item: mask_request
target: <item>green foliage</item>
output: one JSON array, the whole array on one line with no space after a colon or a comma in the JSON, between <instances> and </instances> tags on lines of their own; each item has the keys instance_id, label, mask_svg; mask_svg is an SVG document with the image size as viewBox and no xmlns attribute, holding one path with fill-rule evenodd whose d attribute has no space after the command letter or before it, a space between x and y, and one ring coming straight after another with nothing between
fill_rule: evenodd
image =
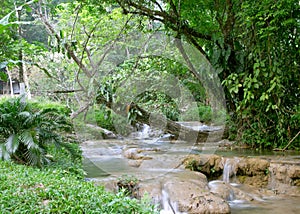
<instances>
[{"instance_id":1,"label":"green foliage","mask_svg":"<svg viewBox=\"0 0 300 214\"><path fill-rule=\"evenodd\" d=\"M7 82L8 80L8 75L4 72L0 71L0 80L4 82Z\"/></svg>"},{"instance_id":2,"label":"green foliage","mask_svg":"<svg viewBox=\"0 0 300 214\"><path fill-rule=\"evenodd\" d=\"M0 104L0 129L1 159L12 159L20 163L25 164L33 165L41 167L51 161L48 157L49 145L54 145L58 148L63 148L70 152L74 157L78 156L75 148L63 137L63 133L72 132L72 125L61 109L54 108L53 105L48 104L40 109L38 107L42 106L42 104L32 104L23 97L17 97L19 98L4 99Z\"/></svg>"},{"instance_id":3,"label":"green foliage","mask_svg":"<svg viewBox=\"0 0 300 214\"><path fill-rule=\"evenodd\" d=\"M280 0L275 2L271 0L219 1L210 0L170 1L155 1L162 5L162 10L154 16L151 10L157 9L158 5L154 5L154 1L117 1L124 9L131 10L146 16L149 10L148 18L163 19L165 33L179 36L194 44L206 57L217 71L224 87L229 111L232 116L231 121L231 130L236 132L237 140L255 147L283 147L297 134L299 127L299 81L300 77L299 64L299 31L299 1L293 0ZM157 30L158 23L146 22L143 18L134 16L125 26L123 24L131 14L122 14L122 10L117 6L115 1L77 1L60 5L56 8L50 8L56 10L57 31L60 32L61 42L55 39L49 40L49 48L70 57L64 45L69 45L76 55L82 56L81 62L95 74L92 79L86 78L69 60L61 61L53 67L51 75L60 88L70 88L83 87L88 95L92 94L95 89L89 84L96 79L101 83L98 89L98 102L105 101L108 107L112 107L112 102L118 102L118 98L114 96L117 88L122 88L122 83L132 76L137 76L146 83L159 79L165 81L151 87L132 100L150 112L163 113L167 118L178 120L183 106L178 106L178 100L170 95L157 90L157 85L172 86L165 77L171 74L178 78L180 83L190 90L197 103L205 103L207 96L203 85L193 77L188 69L178 63L171 60L152 56L141 59L128 60L117 54L107 56L114 67L118 66L116 70L111 71L111 64L95 68L95 59L101 58L114 38L119 38L117 43L122 46L118 51L128 51L128 57L138 50L125 50L122 45L127 42L123 37L137 30L145 31L149 24ZM12 2L3 2L0 23L0 62L9 63L14 66L18 62L18 54L21 49L28 55L37 55L32 51L34 47L17 37L17 28ZM126 114L117 118L109 111L100 109L96 114L98 124L113 130L112 122L126 120ZM197 108L189 109L183 117L190 119L199 112L200 119L210 121L211 117L216 119L217 112L211 112L206 108L201 106ZM59 98L74 101L77 96L63 94ZM128 121L132 121L138 112L129 112ZM299 137L291 144L291 148L299 147ZM43 86L45 81L41 79L35 79ZM119 37L119 32L124 27L124 33ZM47 78L47 87L53 89ZM130 6L130 2L143 7ZM178 52L169 52L170 56L178 54ZM142 12L141 8L149 8ZM85 49L89 50L88 54Z\"/></svg>"},{"instance_id":4,"label":"green foliage","mask_svg":"<svg viewBox=\"0 0 300 214\"><path fill-rule=\"evenodd\" d=\"M204 102L206 98L204 87L199 82L195 81L195 77L188 72L188 69L179 63L163 57L155 56L150 56L140 59L132 59L124 61L109 78L105 78L99 88L97 95L97 102L100 103L116 104L120 99L124 102L134 102L149 112L154 112L159 114L163 114L166 118L176 121L179 119L182 107L190 103L180 103L184 91L174 90L173 89L183 88L191 94L196 101ZM127 116L129 122L135 122L136 117L139 112L131 112L136 110L132 109ZM139 88L140 84L147 85L147 88ZM119 94L115 94L117 90ZM125 113L125 109L121 111Z\"/></svg>"},{"instance_id":5,"label":"green foliage","mask_svg":"<svg viewBox=\"0 0 300 214\"><path fill-rule=\"evenodd\" d=\"M35 44L31 43L24 39L20 33L23 30L18 30L32 23L31 20L23 20L24 16L28 18L28 12L26 12L30 10L29 4L33 4L33 1L29 2L19 1L6 1L5 3L1 2L3 9L0 13L0 35L1 33L0 42L0 62L2 66L4 62L8 66L12 67L18 64L22 63L33 64L34 59L37 54L44 50L44 46L37 43L36 41ZM22 51L23 56L30 56L30 60L20 59L20 52ZM16 16L17 10L21 14L18 21Z\"/></svg>"},{"instance_id":6,"label":"green foliage","mask_svg":"<svg viewBox=\"0 0 300 214\"><path fill-rule=\"evenodd\" d=\"M32 109L36 110L45 111L54 111L58 113L60 115L67 117L69 117L71 113L71 109L69 108L65 105L61 103L57 102L55 102L47 100L42 99L40 100L36 100L30 101L30 106L31 104Z\"/></svg>"},{"instance_id":7,"label":"green foliage","mask_svg":"<svg viewBox=\"0 0 300 214\"><path fill-rule=\"evenodd\" d=\"M97 123L97 125L108 130L115 131L115 129L114 125L113 118L111 111L106 109L106 108L95 109L95 119Z\"/></svg>"},{"instance_id":8,"label":"green foliage","mask_svg":"<svg viewBox=\"0 0 300 214\"><path fill-rule=\"evenodd\" d=\"M139 188L139 181L135 176L131 175L122 175L122 176L118 178L118 180L117 185L119 189L124 191L124 193L125 193L131 197L135 198L139 198L138 192Z\"/></svg>"},{"instance_id":9,"label":"green foliage","mask_svg":"<svg viewBox=\"0 0 300 214\"><path fill-rule=\"evenodd\" d=\"M212 111L212 110L210 106L206 106L199 103L197 107L193 108L189 108L184 114L182 114L181 120L186 121L198 121L198 120L203 122L208 123L212 121L212 116L213 118Z\"/></svg>"},{"instance_id":10,"label":"green foliage","mask_svg":"<svg viewBox=\"0 0 300 214\"><path fill-rule=\"evenodd\" d=\"M186 164L186 168L192 171L201 171L202 169L200 165L199 167L199 163L195 160L189 160Z\"/></svg>"},{"instance_id":11,"label":"green foliage","mask_svg":"<svg viewBox=\"0 0 300 214\"><path fill-rule=\"evenodd\" d=\"M296 113L295 108L299 102L299 80L300 76L298 59L299 55L298 47L299 41L299 26L296 20L299 19L299 14L295 12L300 8L298 1L279 1L275 4L271 1L266 0L264 1L246 1L240 6L244 9L237 13L237 22L240 29L239 33L241 40L238 41L245 47L243 53L243 71L233 73L224 80L224 85L227 86L232 97L235 97L240 140L255 147L284 147L297 132L297 127L291 124Z\"/></svg>"},{"instance_id":12,"label":"green foliage","mask_svg":"<svg viewBox=\"0 0 300 214\"><path fill-rule=\"evenodd\" d=\"M130 213L149 214L158 213L155 206L151 205L149 201L144 199L140 201L127 197L124 192L120 191L119 193L115 194L105 191L103 187L97 186L92 182L85 182L76 178L76 176L58 168L55 169L51 168L41 169L14 164L10 162L6 162L0 161L0 168L1 172L0 179L0 209L2 214L15 213L101 213L105 214L116 213Z\"/></svg>"},{"instance_id":13,"label":"green foliage","mask_svg":"<svg viewBox=\"0 0 300 214\"><path fill-rule=\"evenodd\" d=\"M204 1L198 0L184 1L160 1L159 3L163 8L156 19L160 19L168 33L183 36L197 47L200 51L206 55L210 62L219 72L219 76L225 88L228 109L236 126L238 140L254 147L284 147L298 132L299 122L293 119L297 114L294 109L299 105L299 81L300 77L299 54L299 32L300 6L298 0L280 0L275 3L271 0L221 1ZM128 1L124 4L121 0L120 6L127 10L153 19L153 11L158 6L152 1ZM299 146L298 139L292 145ZM169 21L165 17L173 17Z\"/></svg>"}]
</instances>

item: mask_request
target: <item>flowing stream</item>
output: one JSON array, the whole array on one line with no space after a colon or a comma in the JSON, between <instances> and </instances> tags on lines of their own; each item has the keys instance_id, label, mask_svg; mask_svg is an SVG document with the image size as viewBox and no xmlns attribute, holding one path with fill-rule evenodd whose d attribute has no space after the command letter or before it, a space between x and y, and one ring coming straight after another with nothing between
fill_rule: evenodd
<instances>
[{"instance_id":1,"label":"flowing stream","mask_svg":"<svg viewBox=\"0 0 300 214\"><path fill-rule=\"evenodd\" d=\"M140 131L131 135L130 138L120 139L87 141L82 144L82 148L84 157L84 168L87 173L87 179L91 179L104 185L108 188L112 189L115 181L123 175L133 175L138 178L141 182L146 183L156 179L165 178L165 180L170 180L174 177L179 176L187 178L191 176L188 171L181 167L182 163L181 161L184 156L191 154L218 154L228 157L232 157L246 155L248 151L240 150L236 152L220 150L219 146L223 141L197 144L181 141L173 141L169 139L169 135L163 135L160 132L152 133L149 126L144 125ZM231 213L300 213L300 198L295 196L280 196L261 193L257 195L257 190L253 190L245 185L235 183L235 167L239 160L238 158L232 158L225 161L223 174L220 180L209 182L209 188L212 189L224 184L228 185L229 193L226 199L229 203L231 208ZM158 190L161 197L157 199L157 203L160 203L162 208L161 214L172 213L180 214L177 204L170 200L169 193L166 189L162 188ZM237 200L234 191L230 188L236 188L248 194L256 200L252 203L241 200ZM196 129L216 130L220 127L211 127L198 125ZM250 151L250 155L260 155Z\"/></svg>"}]
</instances>

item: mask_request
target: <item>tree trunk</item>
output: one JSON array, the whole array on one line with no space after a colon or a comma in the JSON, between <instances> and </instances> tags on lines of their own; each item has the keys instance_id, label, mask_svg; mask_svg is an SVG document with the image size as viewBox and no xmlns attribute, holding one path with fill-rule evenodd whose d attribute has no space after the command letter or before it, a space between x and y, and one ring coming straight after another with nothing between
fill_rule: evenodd
<instances>
[{"instance_id":1,"label":"tree trunk","mask_svg":"<svg viewBox=\"0 0 300 214\"><path fill-rule=\"evenodd\" d=\"M137 105L133 103L134 104L130 104L130 109L134 109L138 111L140 113L136 115L136 122L139 122L144 124L151 125L150 121L155 120L156 125L157 124L166 124L165 129L164 131L173 135L176 140L183 140L191 142L199 143L200 142L207 142L218 141L222 139L224 129L220 129L213 131L202 131L196 130L173 121L172 120L151 114L151 119L150 117L150 113L141 108Z\"/></svg>"}]
</instances>

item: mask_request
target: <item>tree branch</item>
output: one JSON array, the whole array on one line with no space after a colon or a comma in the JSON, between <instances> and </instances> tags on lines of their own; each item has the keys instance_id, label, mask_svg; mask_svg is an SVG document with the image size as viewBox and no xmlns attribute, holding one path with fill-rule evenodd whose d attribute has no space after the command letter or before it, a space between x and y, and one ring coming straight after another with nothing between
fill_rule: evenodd
<instances>
[{"instance_id":1,"label":"tree branch","mask_svg":"<svg viewBox=\"0 0 300 214\"><path fill-rule=\"evenodd\" d=\"M175 17L172 16L165 11L163 11L153 10L146 7L141 4L135 3L135 2L131 0L127 0L123 1L121 0L117 0L118 3L126 13L138 14L141 15L146 16L154 20L157 20L167 25L173 30L178 31L178 16L175 15ZM185 24L181 26L181 28L186 36L186 33L188 33L194 37L202 39L211 41L212 40L212 36L211 35L203 34L199 32ZM135 8L135 10L132 10L131 7ZM175 11L179 12L176 9Z\"/></svg>"},{"instance_id":2,"label":"tree branch","mask_svg":"<svg viewBox=\"0 0 300 214\"><path fill-rule=\"evenodd\" d=\"M76 55L74 51L72 50L71 46L67 43L65 43L64 46L67 51L68 52L70 56L79 67L87 76L87 77L91 78L92 76L91 72L89 70ZM37 13L48 31L53 35L54 35L58 42L61 42L61 38L59 34L55 31L54 27L50 24L46 17L42 16L44 15L40 13L36 10Z\"/></svg>"}]
</instances>

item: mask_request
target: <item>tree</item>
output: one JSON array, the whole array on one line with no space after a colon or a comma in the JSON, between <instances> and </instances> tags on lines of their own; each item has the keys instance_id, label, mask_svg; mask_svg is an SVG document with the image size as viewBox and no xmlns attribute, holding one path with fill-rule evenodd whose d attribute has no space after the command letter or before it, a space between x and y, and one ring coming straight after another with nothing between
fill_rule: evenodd
<instances>
[{"instance_id":1,"label":"tree","mask_svg":"<svg viewBox=\"0 0 300 214\"><path fill-rule=\"evenodd\" d=\"M219 75L224 85L228 103L228 110L234 113L240 132L238 134L245 142L254 146L269 147L284 146L297 132L297 127L290 122L292 117L298 114L299 84L299 53L298 49L299 39L299 2L285 0L274 2L269 0L259 1L238 1L232 0L220 1L216 0L206 1L183 1L177 0L155 1L137 1L127 0L117 2L125 14L135 14L148 17L149 19L163 23L167 31L173 32L176 37L185 39L195 46L200 52L204 54L214 67L219 70Z\"/></svg>"},{"instance_id":2,"label":"tree","mask_svg":"<svg viewBox=\"0 0 300 214\"><path fill-rule=\"evenodd\" d=\"M99 87L98 74L99 65L103 65L103 60L120 37L131 31L126 29L134 24L146 22L143 16L149 19L149 25L156 26L161 23L161 27L167 34L172 34L181 41L187 41L199 50L218 72L218 75L222 81L227 101L227 108L237 126L239 140L254 146L269 147L283 146L296 135L299 122L299 105L297 101L299 97L299 53L298 49L299 39L299 3L295 1L281 0L275 3L270 0L259 1L217 0L193 0L189 1L173 0L152 0L146 1L142 0L134 1L130 0L87 1L83 0L72 4L59 6L59 13L68 15L60 19L66 28L63 30L55 28L53 22L37 10L39 16L56 40L53 44L56 49L71 58L79 68L74 74L74 79L87 99L74 115L86 110L94 103L93 86ZM118 24L99 30L95 26L99 26L102 21L108 23L108 19L112 19ZM189 72L201 82L201 77L196 75L193 68L189 65ZM181 42L176 43L181 55L185 55L181 47ZM103 34L113 33L115 39L111 40ZM95 48L95 44L101 44L101 48ZM139 29L145 30L142 23ZM121 7L124 15L119 12ZM296 139L294 145L300 142ZM74 22L69 22L68 17ZM184 61L189 61L187 56ZM77 89L73 87L71 91Z\"/></svg>"},{"instance_id":3,"label":"tree","mask_svg":"<svg viewBox=\"0 0 300 214\"><path fill-rule=\"evenodd\" d=\"M25 83L27 91L28 96L30 97L30 87L28 81L27 65L35 64L34 60L34 56L43 49L43 46L29 43L28 41L23 38L23 29L24 25L28 25L32 23L27 20L23 20L24 18L28 19L30 9L29 5L33 3L33 1L28 2L20 1L6 1L2 4L4 7L1 16L5 16L0 20L0 31L1 35L0 42L0 68L6 68L8 76L10 76L12 72L10 70L18 66L18 81L21 83ZM23 14L25 10L27 13Z\"/></svg>"}]
</instances>

